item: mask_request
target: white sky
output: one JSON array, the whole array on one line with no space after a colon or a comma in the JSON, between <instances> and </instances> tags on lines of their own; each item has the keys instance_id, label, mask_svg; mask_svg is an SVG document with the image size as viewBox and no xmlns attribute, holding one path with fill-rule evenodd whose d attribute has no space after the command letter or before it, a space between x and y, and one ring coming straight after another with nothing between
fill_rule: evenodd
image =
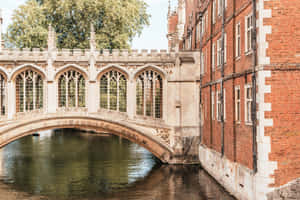
<instances>
[{"instance_id":1,"label":"white sky","mask_svg":"<svg viewBox=\"0 0 300 200\"><path fill-rule=\"evenodd\" d=\"M145 0L149 6L148 9L148 13L151 14L150 25L151 26L145 27L140 37L133 38L132 46L133 49L167 49L167 40L166 36L167 32L167 20L168 0ZM21 4L22 4L27 0L0 0L0 8L2 9L4 24L3 23L4 28L3 32L5 32L8 25L11 21L11 17L13 10L17 8ZM174 6L176 0L172 0Z\"/></svg>"}]
</instances>

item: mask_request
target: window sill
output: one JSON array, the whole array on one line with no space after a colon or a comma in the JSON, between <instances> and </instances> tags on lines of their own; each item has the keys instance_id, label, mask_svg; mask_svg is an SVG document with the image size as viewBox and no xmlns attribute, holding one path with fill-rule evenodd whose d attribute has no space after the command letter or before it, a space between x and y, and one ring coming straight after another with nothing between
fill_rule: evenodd
<instances>
[{"instance_id":1,"label":"window sill","mask_svg":"<svg viewBox=\"0 0 300 200\"><path fill-rule=\"evenodd\" d=\"M235 58L235 61L239 61L241 58L241 56L239 56Z\"/></svg>"},{"instance_id":2,"label":"window sill","mask_svg":"<svg viewBox=\"0 0 300 200\"><path fill-rule=\"evenodd\" d=\"M252 126L254 124L251 122L245 122L245 125L248 126Z\"/></svg>"},{"instance_id":3,"label":"window sill","mask_svg":"<svg viewBox=\"0 0 300 200\"><path fill-rule=\"evenodd\" d=\"M246 52L245 53L246 56L251 55L253 52L251 49Z\"/></svg>"},{"instance_id":4,"label":"window sill","mask_svg":"<svg viewBox=\"0 0 300 200\"><path fill-rule=\"evenodd\" d=\"M235 121L235 124L240 125L241 123L241 121Z\"/></svg>"}]
</instances>

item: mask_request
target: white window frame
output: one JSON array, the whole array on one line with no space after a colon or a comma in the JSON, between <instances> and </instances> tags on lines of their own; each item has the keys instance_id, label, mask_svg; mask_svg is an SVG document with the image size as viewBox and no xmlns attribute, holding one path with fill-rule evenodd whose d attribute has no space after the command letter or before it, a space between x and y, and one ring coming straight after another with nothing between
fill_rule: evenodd
<instances>
[{"instance_id":1,"label":"white window frame","mask_svg":"<svg viewBox=\"0 0 300 200\"><path fill-rule=\"evenodd\" d=\"M223 0L218 0L218 16L222 16L223 12ZM225 0L225 10L227 7L227 0Z\"/></svg>"},{"instance_id":2,"label":"white window frame","mask_svg":"<svg viewBox=\"0 0 300 200\"><path fill-rule=\"evenodd\" d=\"M212 71L215 71L215 42L213 42L212 47Z\"/></svg>"},{"instance_id":3,"label":"white window frame","mask_svg":"<svg viewBox=\"0 0 300 200\"><path fill-rule=\"evenodd\" d=\"M251 110L253 97L252 96L252 85L250 84L246 84L245 87L245 124L250 125L252 125ZM248 98L247 94L248 90L249 88L250 90L250 95L251 95L250 97L252 98Z\"/></svg>"},{"instance_id":4,"label":"white window frame","mask_svg":"<svg viewBox=\"0 0 300 200\"><path fill-rule=\"evenodd\" d=\"M220 110L221 108L221 103L219 95L221 95L219 89L216 94L216 104L217 108L216 111L216 116L218 121L221 121L221 114L220 116L221 112Z\"/></svg>"},{"instance_id":5,"label":"white window frame","mask_svg":"<svg viewBox=\"0 0 300 200\"><path fill-rule=\"evenodd\" d=\"M212 92L211 97L211 107L212 105L211 116L212 120L216 119L215 118L215 94L216 93Z\"/></svg>"},{"instance_id":6,"label":"white window frame","mask_svg":"<svg viewBox=\"0 0 300 200\"><path fill-rule=\"evenodd\" d=\"M218 0L218 11L217 9L218 13L217 11L218 15L218 16L222 16L222 0Z\"/></svg>"},{"instance_id":7,"label":"white window frame","mask_svg":"<svg viewBox=\"0 0 300 200\"><path fill-rule=\"evenodd\" d=\"M252 51L252 44L251 46L252 41L252 37L253 23L253 17L252 13L250 14L249 15L245 17L245 53L248 54L246 53L251 53ZM250 24L251 22L250 26L248 23L248 19L250 19Z\"/></svg>"},{"instance_id":8,"label":"white window frame","mask_svg":"<svg viewBox=\"0 0 300 200\"><path fill-rule=\"evenodd\" d=\"M224 64L228 63L227 62L227 33L225 33L224 36Z\"/></svg>"},{"instance_id":9,"label":"white window frame","mask_svg":"<svg viewBox=\"0 0 300 200\"><path fill-rule=\"evenodd\" d=\"M202 18L202 24L201 22L202 26L201 31L202 29L202 36L205 32L205 30L206 26L205 28L206 23L206 19L205 21L206 15L204 14Z\"/></svg>"},{"instance_id":10,"label":"white window frame","mask_svg":"<svg viewBox=\"0 0 300 200\"><path fill-rule=\"evenodd\" d=\"M213 0L213 5L212 3L213 8L212 19L213 24L217 23L216 22L216 0Z\"/></svg>"},{"instance_id":11,"label":"white window frame","mask_svg":"<svg viewBox=\"0 0 300 200\"><path fill-rule=\"evenodd\" d=\"M205 56L203 50L201 52L201 74L204 74L205 69L204 71L205 60Z\"/></svg>"},{"instance_id":12,"label":"white window frame","mask_svg":"<svg viewBox=\"0 0 300 200\"><path fill-rule=\"evenodd\" d=\"M236 123L240 123L241 121L241 92L239 84L238 86L235 86L235 121ZM238 90L239 92L239 99L238 96Z\"/></svg>"},{"instance_id":13,"label":"white window frame","mask_svg":"<svg viewBox=\"0 0 300 200\"><path fill-rule=\"evenodd\" d=\"M240 58L241 54L241 26L239 21L236 25L236 58Z\"/></svg>"},{"instance_id":14,"label":"white window frame","mask_svg":"<svg viewBox=\"0 0 300 200\"><path fill-rule=\"evenodd\" d=\"M224 114L223 112L224 120L225 122L226 118L226 91L224 87L223 92L223 108L224 106L223 110Z\"/></svg>"},{"instance_id":15,"label":"white window frame","mask_svg":"<svg viewBox=\"0 0 300 200\"><path fill-rule=\"evenodd\" d=\"M220 116L221 112L220 109L222 109L221 106L221 101L219 97L219 95L221 95L220 91L218 89L216 98L217 102L217 120L220 121L221 121L221 114ZM224 122L226 119L226 91L224 87L223 92L223 111L224 113L223 112Z\"/></svg>"},{"instance_id":16,"label":"white window frame","mask_svg":"<svg viewBox=\"0 0 300 200\"><path fill-rule=\"evenodd\" d=\"M221 58L222 52L222 46L221 41L222 43L222 38L220 37L217 41L217 67L221 66L222 62Z\"/></svg>"}]
</instances>

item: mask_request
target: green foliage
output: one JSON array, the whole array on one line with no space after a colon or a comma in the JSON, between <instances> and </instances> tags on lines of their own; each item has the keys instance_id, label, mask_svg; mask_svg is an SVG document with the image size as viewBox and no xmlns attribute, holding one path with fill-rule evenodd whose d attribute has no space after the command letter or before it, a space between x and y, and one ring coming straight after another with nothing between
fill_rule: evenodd
<instances>
[{"instance_id":1,"label":"green foliage","mask_svg":"<svg viewBox=\"0 0 300 200\"><path fill-rule=\"evenodd\" d=\"M147 4L142 0L67 0L28 0L25 4L21 6L14 12L11 25L9 25L6 37L7 42L12 46L23 48L47 47L47 33L48 25L52 24L57 34L57 48L89 48L90 25L91 23L95 26L97 48L103 49L106 48L110 49L117 48L129 48L129 44L133 37L140 34L144 26L149 24L149 16L146 12Z\"/></svg>"}]
</instances>

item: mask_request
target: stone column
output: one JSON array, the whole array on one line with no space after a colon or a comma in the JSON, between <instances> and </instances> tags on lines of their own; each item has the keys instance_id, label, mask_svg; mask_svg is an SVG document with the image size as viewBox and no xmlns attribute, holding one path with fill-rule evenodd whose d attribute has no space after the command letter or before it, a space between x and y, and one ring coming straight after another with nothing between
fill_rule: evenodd
<instances>
[{"instance_id":1,"label":"stone column","mask_svg":"<svg viewBox=\"0 0 300 200\"><path fill-rule=\"evenodd\" d=\"M88 96L88 103L87 101L88 111L90 113L94 113L98 111L99 106L99 102L97 102L97 95L98 97L97 93L99 93L99 89L97 87L97 82L95 81L90 81L88 84L87 88L88 88L87 94Z\"/></svg>"},{"instance_id":2,"label":"stone column","mask_svg":"<svg viewBox=\"0 0 300 200\"><path fill-rule=\"evenodd\" d=\"M52 81L48 81L46 86L47 90L47 106L46 104L47 108L47 112L50 113L56 113L58 103L57 94L56 86L56 82Z\"/></svg>"},{"instance_id":3,"label":"stone column","mask_svg":"<svg viewBox=\"0 0 300 200\"><path fill-rule=\"evenodd\" d=\"M15 90L14 83L11 81L9 81L7 85L8 104L6 105L8 106L7 111L7 115L8 119L13 119L14 116L16 112L16 107Z\"/></svg>"},{"instance_id":4,"label":"stone column","mask_svg":"<svg viewBox=\"0 0 300 200\"><path fill-rule=\"evenodd\" d=\"M134 119L134 117L136 113L136 83L133 78L132 80L131 77L127 82L127 111L129 119Z\"/></svg>"}]
</instances>

